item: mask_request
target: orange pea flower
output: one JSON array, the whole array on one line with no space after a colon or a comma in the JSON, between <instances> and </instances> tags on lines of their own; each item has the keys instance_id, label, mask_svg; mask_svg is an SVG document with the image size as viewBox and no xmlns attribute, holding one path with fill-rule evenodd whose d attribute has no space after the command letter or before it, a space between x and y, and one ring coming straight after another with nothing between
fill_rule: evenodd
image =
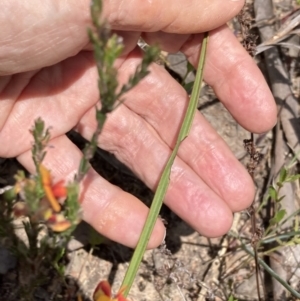
<instances>
[{"instance_id":1,"label":"orange pea flower","mask_svg":"<svg viewBox=\"0 0 300 301\"><path fill-rule=\"evenodd\" d=\"M49 209L44 212L44 218L47 223L48 227L49 227L55 232L62 232L66 230L71 227L71 222L65 218L63 214L59 213L53 213L52 209Z\"/></svg>"},{"instance_id":2,"label":"orange pea flower","mask_svg":"<svg viewBox=\"0 0 300 301\"><path fill-rule=\"evenodd\" d=\"M114 296L112 296L111 289L111 287L108 281L101 281L96 288L94 292L93 299L95 301L128 301L123 295L125 288L121 288L119 292Z\"/></svg>"},{"instance_id":3,"label":"orange pea flower","mask_svg":"<svg viewBox=\"0 0 300 301\"><path fill-rule=\"evenodd\" d=\"M57 199L59 197L65 197L67 196L67 192L66 188L63 184L63 181L60 181L54 185L52 185L52 181L50 172L44 165L40 164L39 166L39 170L42 178L42 183L45 194L54 212L60 212L61 208L61 207Z\"/></svg>"}]
</instances>

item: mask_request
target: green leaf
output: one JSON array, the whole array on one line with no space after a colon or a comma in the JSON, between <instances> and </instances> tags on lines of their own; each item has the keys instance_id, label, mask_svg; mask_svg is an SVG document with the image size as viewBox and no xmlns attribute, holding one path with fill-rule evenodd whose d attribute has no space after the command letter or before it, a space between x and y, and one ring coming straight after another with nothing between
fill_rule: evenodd
<instances>
[{"instance_id":1,"label":"green leaf","mask_svg":"<svg viewBox=\"0 0 300 301\"><path fill-rule=\"evenodd\" d=\"M281 187L282 188L284 183L278 181L276 184L280 190Z\"/></svg>"},{"instance_id":2,"label":"green leaf","mask_svg":"<svg viewBox=\"0 0 300 301\"><path fill-rule=\"evenodd\" d=\"M285 195L282 196L276 200L277 203L281 202L285 197Z\"/></svg>"},{"instance_id":3,"label":"green leaf","mask_svg":"<svg viewBox=\"0 0 300 301\"><path fill-rule=\"evenodd\" d=\"M270 186L269 189L268 193L271 199L273 200L277 200L278 196L276 189L272 186Z\"/></svg>"},{"instance_id":4,"label":"green leaf","mask_svg":"<svg viewBox=\"0 0 300 301\"><path fill-rule=\"evenodd\" d=\"M285 167L281 169L279 176L279 182L281 183L285 182L285 181L287 177L287 171Z\"/></svg>"},{"instance_id":5,"label":"green leaf","mask_svg":"<svg viewBox=\"0 0 300 301\"><path fill-rule=\"evenodd\" d=\"M122 43L122 38L115 34L113 34L108 41L106 47L104 61L111 67L112 67L115 61L121 54L124 48L124 46Z\"/></svg>"},{"instance_id":6,"label":"green leaf","mask_svg":"<svg viewBox=\"0 0 300 301\"><path fill-rule=\"evenodd\" d=\"M298 237L294 237L296 238L293 238L292 242L296 245L300 244L300 238Z\"/></svg>"},{"instance_id":7,"label":"green leaf","mask_svg":"<svg viewBox=\"0 0 300 301\"><path fill-rule=\"evenodd\" d=\"M288 182L293 182L299 179L300 179L300 174L296 174L298 175L294 175L287 177L285 181Z\"/></svg>"},{"instance_id":8,"label":"green leaf","mask_svg":"<svg viewBox=\"0 0 300 301\"><path fill-rule=\"evenodd\" d=\"M189 73L195 70L195 69L192 64L188 61L187 62L187 73Z\"/></svg>"},{"instance_id":9,"label":"green leaf","mask_svg":"<svg viewBox=\"0 0 300 301\"><path fill-rule=\"evenodd\" d=\"M36 134L38 136L42 135L44 131L44 122L40 117L35 120L34 131L33 130L34 134Z\"/></svg>"},{"instance_id":10,"label":"green leaf","mask_svg":"<svg viewBox=\"0 0 300 301\"><path fill-rule=\"evenodd\" d=\"M273 225L280 223L281 220L282 222L282 220L287 213L285 209L282 209L277 212L276 213L274 217L270 220L270 224Z\"/></svg>"},{"instance_id":11,"label":"green leaf","mask_svg":"<svg viewBox=\"0 0 300 301\"><path fill-rule=\"evenodd\" d=\"M100 0L93 0L91 4L91 12L92 20L95 26L98 27L100 26L99 21L100 16L102 11L102 1Z\"/></svg>"},{"instance_id":12,"label":"green leaf","mask_svg":"<svg viewBox=\"0 0 300 301\"><path fill-rule=\"evenodd\" d=\"M239 301L236 299L231 295L228 300L229 301Z\"/></svg>"},{"instance_id":13,"label":"green leaf","mask_svg":"<svg viewBox=\"0 0 300 301\"><path fill-rule=\"evenodd\" d=\"M3 197L5 201L10 202L14 200L15 200L17 195L14 187L12 187L12 188L8 190L3 193Z\"/></svg>"},{"instance_id":14,"label":"green leaf","mask_svg":"<svg viewBox=\"0 0 300 301\"><path fill-rule=\"evenodd\" d=\"M194 83L193 81L185 84L183 84L183 86L184 90L185 89L188 94L190 94L190 93L192 90Z\"/></svg>"}]
</instances>

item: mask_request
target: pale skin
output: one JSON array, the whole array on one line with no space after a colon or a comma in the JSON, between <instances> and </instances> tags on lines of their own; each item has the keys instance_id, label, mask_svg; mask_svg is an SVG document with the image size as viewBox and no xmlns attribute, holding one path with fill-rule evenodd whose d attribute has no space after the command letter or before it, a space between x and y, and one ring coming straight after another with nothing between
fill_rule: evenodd
<instances>
[{"instance_id":1,"label":"pale skin","mask_svg":"<svg viewBox=\"0 0 300 301\"><path fill-rule=\"evenodd\" d=\"M95 130L94 105L98 102L97 72L86 32L87 26L91 26L89 15L89 0L76 1L76 6L67 0L23 1L16 5L13 1L5 0L0 11L0 23L4 25L0 33L0 157L16 157L23 166L31 172L35 172L31 156L32 137L28 131L37 117L41 117L52 129L50 146L44 164L51 170L55 181L62 179L71 180L78 168L82 153L64 134L73 128L88 140ZM252 132L261 133L270 130L276 122L276 107L272 96L262 74L228 28L224 24L239 12L244 4L243 0L190 0L164 1L148 1L140 0L122 1L106 0L104 14L112 28L123 36L125 44L124 55L117 60L120 81L124 82L141 60L141 53L134 45L141 34L148 43L159 43L162 49L171 52L182 51L193 65L197 65L203 31L211 31L204 77L206 82L213 87L216 94L240 125ZM247 208L254 198L254 186L246 170L235 158L226 144L200 113L197 113L189 136L182 144L172 170L169 189L165 201L170 208L201 234L211 237L222 235L228 231L232 223L233 213ZM101 147L113 153L154 191L175 140L189 97L180 85L160 66L153 65L149 76L127 95L125 103L110 114L99 141ZM135 247L148 211L147 207L136 198L104 180L91 169L82 185L81 199L84 219L102 234L113 240L131 247ZM161 243L165 234L164 224L158 219L148 248L155 247Z\"/></svg>"}]
</instances>

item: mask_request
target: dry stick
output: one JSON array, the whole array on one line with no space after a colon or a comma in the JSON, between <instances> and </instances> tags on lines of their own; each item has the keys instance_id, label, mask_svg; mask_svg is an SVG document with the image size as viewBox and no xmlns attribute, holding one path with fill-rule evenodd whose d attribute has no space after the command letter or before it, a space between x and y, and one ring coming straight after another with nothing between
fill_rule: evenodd
<instances>
[{"instance_id":1,"label":"dry stick","mask_svg":"<svg viewBox=\"0 0 300 301\"><path fill-rule=\"evenodd\" d=\"M296 99L293 95L291 90L289 77L280 59L278 51L275 47L266 51L264 54L267 70L273 93L280 107L280 120L284 134L288 141L289 145L296 154L300 150L297 133L300 133L299 123L295 122L299 116L298 113L298 104ZM273 10L271 0L255 0L255 6L256 20L257 22L273 15ZM278 125L276 129L275 162L275 172L278 172L284 163L284 158L282 158L283 149L284 145L280 146L279 143L283 144L282 138L283 133L279 132L280 126ZM281 192L285 195L282 205L282 209L286 209L288 215L296 210L292 191L292 187L283 187L285 191ZM259 28L260 35L263 42L272 38L275 34L274 28L269 25ZM278 300L284 296L286 292L277 281L273 277L273 284L274 300ZM280 264L278 264L278 261L271 257L270 262L272 267L275 271L282 279L286 279L286 272ZM284 254L282 251L281 261L283 261Z\"/></svg>"},{"instance_id":2,"label":"dry stick","mask_svg":"<svg viewBox=\"0 0 300 301\"><path fill-rule=\"evenodd\" d=\"M298 107L299 109L298 101L292 92L289 76L282 63L277 49L275 47L264 52L264 56L266 63L266 67L274 96L278 103L280 111L280 121L281 121L283 130L289 146L295 154L300 153L299 137L300 129L300 125L298 121L299 116ZM272 9L271 0L256 0L255 4L257 20L263 19L265 16L273 13ZM270 39L275 33L273 27L269 26L264 26L263 28L259 28L260 35L262 40Z\"/></svg>"},{"instance_id":3,"label":"dry stick","mask_svg":"<svg viewBox=\"0 0 300 301\"><path fill-rule=\"evenodd\" d=\"M248 210L250 215L252 234L251 244L253 248L254 254L256 274L256 276L257 292L259 301L261 301L261 295L259 285L259 280L260 270L258 260L258 243L261 238L261 231L257 226L256 216L256 212L254 206L254 200ZM255 134L251 133L251 138L248 140L244 140L245 147L247 151L250 156L250 161L247 165L247 169L253 181L254 181L254 174L255 170L259 163L261 159L261 155L260 154L256 149L254 142L254 135Z\"/></svg>"},{"instance_id":4,"label":"dry stick","mask_svg":"<svg viewBox=\"0 0 300 301\"><path fill-rule=\"evenodd\" d=\"M249 55L253 57L256 50L256 37L250 32L251 22L251 18L248 10L252 9L250 4L245 4L245 5L241 12L239 13L238 18L241 27L241 31L243 39L243 46L249 54ZM248 210L250 215L252 234L251 244L253 248L255 256L254 257L255 261L256 275L257 293L259 301L261 301L261 295L259 285L259 281L260 271L258 261L258 244L261 237L261 232L257 225L256 216L256 212L254 206L254 199L252 203ZM248 139L244 140L244 145L247 152L250 156L250 161L247 165L247 169L254 183L254 172L260 161L261 157L260 153L256 149L254 142L254 136L252 132L249 141Z\"/></svg>"},{"instance_id":5,"label":"dry stick","mask_svg":"<svg viewBox=\"0 0 300 301\"><path fill-rule=\"evenodd\" d=\"M257 46L256 54L258 54L277 45L277 46L281 45L285 47L297 49L299 50L299 45L294 43L287 40L291 35L295 34L299 34L299 30L297 28L300 23L300 10L296 8L296 10L288 12L286 16L280 18L280 21L284 21L283 25L279 28L277 32L267 40L264 40L261 44ZM273 25L274 23L265 22L263 20L256 22L256 27L260 28L268 25ZM276 21L276 17L270 17L275 21Z\"/></svg>"}]
</instances>

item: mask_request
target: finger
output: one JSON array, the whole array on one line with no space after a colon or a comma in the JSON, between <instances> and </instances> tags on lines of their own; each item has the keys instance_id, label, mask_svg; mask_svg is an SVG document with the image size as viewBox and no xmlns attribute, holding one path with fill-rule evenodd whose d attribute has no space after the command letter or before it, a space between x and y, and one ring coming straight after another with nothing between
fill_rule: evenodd
<instances>
[{"instance_id":1,"label":"finger","mask_svg":"<svg viewBox=\"0 0 300 301\"><path fill-rule=\"evenodd\" d=\"M83 211L83 219L99 232L112 240L131 247L135 247L144 224L149 209L135 197L123 191L119 188L111 184L101 177L91 168L81 184L81 195L80 200ZM47 149L47 153L44 163L51 171L54 181L63 179L67 182L72 180L77 172L82 153L77 148L66 136L61 136L51 140L50 143L52 147ZM156 247L162 242L165 232L162 222L158 220L155 226L154 231L147 247L152 248ZM16 158L22 165L32 173L36 173L30 151L27 151Z\"/></svg>"},{"instance_id":2,"label":"finger","mask_svg":"<svg viewBox=\"0 0 300 301\"><path fill-rule=\"evenodd\" d=\"M4 76L0 78L0 101L1 105L0 116L0 130L2 129L8 117L11 112L14 105L20 95L32 78L38 71L31 71L33 72L28 72L12 76Z\"/></svg>"},{"instance_id":3,"label":"finger","mask_svg":"<svg viewBox=\"0 0 300 301\"><path fill-rule=\"evenodd\" d=\"M113 111L105 125L99 140L99 145L112 153L129 167L145 182L147 186L154 190L157 186L162 171L170 154L171 150L160 138L150 126L144 120L124 106L120 106L117 110ZM176 213L183 219L188 222L191 226L203 235L212 237L219 236L227 232L231 226L232 218L232 212L224 201L208 187L196 173L185 163L178 157L173 164L170 180L170 185L164 202ZM95 129L94 113L91 109L82 119L79 124L77 129L86 139L90 139ZM170 129L173 134L178 129ZM219 223L213 223L217 219Z\"/></svg>"},{"instance_id":4,"label":"finger","mask_svg":"<svg viewBox=\"0 0 300 301\"><path fill-rule=\"evenodd\" d=\"M151 32L162 31L170 33L186 34L204 32L218 27L225 23L233 17L240 11L244 4L244 0L227 0L223 1L213 0L209 1L205 0L190 0L188 3L182 0L174 1L148 1L134 0L129 2L111 1L105 2L103 14L113 28L117 30L126 30Z\"/></svg>"},{"instance_id":5,"label":"finger","mask_svg":"<svg viewBox=\"0 0 300 301\"><path fill-rule=\"evenodd\" d=\"M8 82L0 94L1 100L5 105L2 112L2 105L0 114L2 126L0 129L0 137L1 143L0 156L5 157L14 157L27 150L31 149L32 136L29 131L33 125L33 121L39 117L42 117L47 126L52 127L52 137L56 137L61 135L73 128L81 117L89 108L97 103L99 95L97 85L97 72L92 52L82 52L75 57L70 58L56 65L34 72L30 72L13 75L9 78Z\"/></svg>"},{"instance_id":6,"label":"finger","mask_svg":"<svg viewBox=\"0 0 300 301\"><path fill-rule=\"evenodd\" d=\"M205 64L204 78L207 83L212 86L216 94L240 125L250 131L257 133L268 131L275 125L277 118L277 111L274 99L262 74L251 57L246 52L226 25L210 33L208 48ZM194 38L189 40L181 49L195 67L197 67L200 48L201 35L195 35Z\"/></svg>"},{"instance_id":7,"label":"finger","mask_svg":"<svg viewBox=\"0 0 300 301\"><path fill-rule=\"evenodd\" d=\"M38 69L42 67L54 64L68 57L75 55L88 44L87 27L91 24L90 20L89 1L77 1L75 6L70 1L52 0L46 0L41 4L39 0L33 1L20 1L17 8L11 1L5 1L4 5L4 10L0 15L0 23L5 25L0 33L0 75L4 75L11 74ZM14 20L10 17L14 15Z\"/></svg>"},{"instance_id":8,"label":"finger","mask_svg":"<svg viewBox=\"0 0 300 301\"><path fill-rule=\"evenodd\" d=\"M92 26L90 15L90 1L86 0L77 1L75 6L70 1L52 0L43 1L43 5L40 5L40 1L24 1L20 2L17 9L11 0L4 3L4 13L0 14L0 24L7 24L0 33L0 76L38 69L45 66L50 66L76 54L88 46L89 41L86 29ZM185 34L203 32L220 26L237 14L244 4L244 0L226 0L222 1L190 0L188 6L186 1L147 1L139 0L122 2L113 0L104 2L103 18L107 19L113 30L145 32L163 31L170 33ZM12 22L10 17L12 14L17 22ZM135 39L130 37L131 45Z\"/></svg>"}]
</instances>

